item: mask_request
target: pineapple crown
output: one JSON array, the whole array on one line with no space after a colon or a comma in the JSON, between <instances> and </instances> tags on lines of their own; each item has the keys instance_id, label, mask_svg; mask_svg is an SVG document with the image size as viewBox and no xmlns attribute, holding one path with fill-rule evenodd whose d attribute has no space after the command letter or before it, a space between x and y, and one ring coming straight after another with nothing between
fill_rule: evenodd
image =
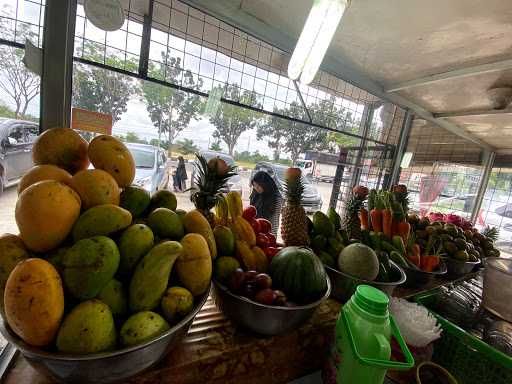
<instances>
[{"instance_id":1,"label":"pineapple crown","mask_svg":"<svg viewBox=\"0 0 512 384\"><path fill-rule=\"evenodd\" d=\"M493 242L495 242L498 238L499 234L499 230L495 227L490 226L486 226L483 230L482 228L481 234L486 237Z\"/></svg>"},{"instance_id":2,"label":"pineapple crown","mask_svg":"<svg viewBox=\"0 0 512 384\"><path fill-rule=\"evenodd\" d=\"M300 205L304 191L304 185L303 181L301 177L301 170L298 168L289 168L285 175L285 186L284 186L286 197L286 201L294 205Z\"/></svg>"}]
</instances>

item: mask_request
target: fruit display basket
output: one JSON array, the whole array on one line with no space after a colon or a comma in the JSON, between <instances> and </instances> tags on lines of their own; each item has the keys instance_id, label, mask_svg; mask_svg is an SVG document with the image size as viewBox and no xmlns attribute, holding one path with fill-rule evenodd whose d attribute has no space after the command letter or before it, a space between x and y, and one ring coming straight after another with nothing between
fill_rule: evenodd
<instances>
[{"instance_id":1,"label":"fruit display basket","mask_svg":"<svg viewBox=\"0 0 512 384\"><path fill-rule=\"evenodd\" d=\"M481 264L481 260L473 261L462 261L452 258L447 257L444 260L447 266L447 272L448 276L456 277L460 277L468 274L475 270L476 267Z\"/></svg>"},{"instance_id":2,"label":"fruit display basket","mask_svg":"<svg viewBox=\"0 0 512 384\"><path fill-rule=\"evenodd\" d=\"M435 315L443 329L443 333L441 338L435 342L433 360L444 367L457 378L458 382L466 384L507 384L512 383L512 358L496 349L430 309L435 303L439 292L438 288L419 295L413 299L417 302L425 306Z\"/></svg>"},{"instance_id":3,"label":"fruit display basket","mask_svg":"<svg viewBox=\"0 0 512 384\"><path fill-rule=\"evenodd\" d=\"M368 281L370 280L359 279L355 277L328 266L325 266L327 273L331 280L331 297L344 303L353 295L358 285L363 284L369 285L378 288L391 297L396 287L404 283L407 278L404 270L391 260L390 265L393 271L391 274L395 280L391 282Z\"/></svg>"},{"instance_id":4,"label":"fruit display basket","mask_svg":"<svg viewBox=\"0 0 512 384\"><path fill-rule=\"evenodd\" d=\"M230 292L228 288L214 280L213 286L214 298L216 304L227 317L239 326L243 328L262 335L270 336L283 334L299 326L307 320L313 313L317 307L329 297L331 290L331 284L329 279L326 275L327 288L324 295L319 299L306 305L294 306L277 306L261 304L239 295Z\"/></svg>"},{"instance_id":5,"label":"fruit display basket","mask_svg":"<svg viewBox=\"0 0 512 384\"><path fill-rule=\"evenodd\" d=\"M443 277L447 272L447 267L445 262L441 260L436 270L429 272L419 270L411 268L406 266L402 266L404 271L407 276L407 279L404 286L409 287L418 287L429 284L429 283L437 278Z\"/></svg>"},{"instance_id":6,"label":"fruit display basket","mask_svg":"<svg viewBox=\"0 0 512 384\"><path fill-rule=\"evenodd\" d=\"M59 382L74 383L101 383L120 382L154 365L185 337L196 315L201 309L209 296L211 289L211 284L209 289L202 295L196 298L197 302L193 310L178 323L169 329L153 339L137 345L113 351L87 355L67 354L31 346L22 341L8 326L3 319L0 319L0 331L7 341L15 345L24 357L35 369Z\"/></svg>"}]
</instances>

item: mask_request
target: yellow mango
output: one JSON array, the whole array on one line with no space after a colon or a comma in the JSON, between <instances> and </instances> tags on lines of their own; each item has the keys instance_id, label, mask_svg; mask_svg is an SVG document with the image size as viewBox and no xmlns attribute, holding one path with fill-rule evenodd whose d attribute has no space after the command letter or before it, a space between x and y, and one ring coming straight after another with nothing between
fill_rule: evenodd
<instances>
[{"instance_id":1,"label":"yellow mango","mask_svg":"<svg viewBox=\"0 0 512 384\"><path fill-rule=\"evenodd\" d=\"M208 245L204 237L196 233L188 233L181 241L183 251L176 261L176 267L180 281L183 283L184 287L190 291L195 296L205 293L210 284L212 272L212 261Z\"/></svg>"},{"instance_id":2,"label":"yellow mango","mask_svg":"<svg viewBox=\"0 0 512 384\"><path fill-rule=\"evenodd\" d=\"M196 233L202 235L206 241L208 245L210 255L214 260L217 256L217 249L214 235L211 227L207 219L197 210L192 210L184 215L183 220L183 224L187 233Z\"/></svg>"},{"instance_id":3,"label":"yellow mango","mask_svg":"<svg viewBox=\"0 0 512 384\"><path fill-rule=\"evenodd\" d=\"M253 228L247 220L240 216L234 218L231 224L231 229L234 234L236 239L245 241L250 247L256 245L256 235Z\"/></svg>"},{"instance_id":4,"label":"yellow mango","mask_svg":"<svg viewBox=\"0 0 512 384\"><path fill-rule=\"evenodd\" d=\"M19 262L30 257L30 256L23 243L20 237L12 234L4 234L0 236L0 297L3 298L4 294L5 285L11 272ZM3 300L0 300L0 309L3 309Z\"/></svg>"},{"instance_id":5,"label":"yellow mango","mask_svg":"<svg viewBox=\"0 0 512 384\"><path fill-rule=\"evenodd\" d=\"M54 165L45 164L43 165L37 165L33 167L23 176L18 185L17 192L19 194L29 186L39 181L48 180L53 180L61 182L65 184L69 185L72 177L67 171Z\"/></svg>"},{"instance_id":6,"label":"yellow mango","mask_svg":"<svg viewBox=\"0 0 512 384\"><path fill-rule=\"evenodd\" d=\"M99 169L90 169L86 170L83 170L77 173L72 177L70 185L80 196L82 203L82 209L86 210L94 206L105 204L110 204L119 205L120 197L120 190L114 178L108 173Z\"/></svg>"}]
</instances>

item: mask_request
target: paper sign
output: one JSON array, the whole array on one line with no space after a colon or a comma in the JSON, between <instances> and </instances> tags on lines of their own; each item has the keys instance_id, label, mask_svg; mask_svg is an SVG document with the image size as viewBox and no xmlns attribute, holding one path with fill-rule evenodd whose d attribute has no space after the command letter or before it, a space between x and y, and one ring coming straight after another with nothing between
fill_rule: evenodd
<instances>
[{"instance_id":1,"label":"paper sign","mask_svg":"<svg viewBox=\"0 0 512 384\"><path fill-rule=\"evenodd\" d=\"M30 40L26 39L25 46L23 62L28 70L40 76L42 75L42 50L34 45Z\"/></svg>"},{"instance_id":2,"label":"paper sign","mask_svg":"<svg viewBox=\"0 0 512 384\"><path fill-rule=\"evenodd\" d=\"M103 134L111 135L112 131L113 120L111 115L97 112L94 112L78 108L72 108L72 116L71 127L74 129L98 133Z\"/></svg>"},{"instance_id":3,"label":"paper sign","mask_svg":"<svg viewBox=\"0 0 512 384\"><path fill-rule=\"evenodd\" d=\"M123 8L119 0L86 0L84 4L84 9L86 17L91 21L94 26L105 31L114 31L120 29L124 23L125 19L125 16Z\"/></svg>"}]
</instances>

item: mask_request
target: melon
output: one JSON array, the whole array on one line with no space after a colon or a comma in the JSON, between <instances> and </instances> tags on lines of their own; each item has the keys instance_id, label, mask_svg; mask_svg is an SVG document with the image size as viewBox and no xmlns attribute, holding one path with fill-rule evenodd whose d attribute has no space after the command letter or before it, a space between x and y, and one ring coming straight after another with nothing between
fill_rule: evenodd
<instances>
[{"instance_id":1,"label":"melon","mask_svg":"<svg viewBox=\"0 0 512 384\"><path fill-rule=\"evenodd\" d=\"M338 266L341 271L357 278L372 281L376 279L379 271L379 263L378 258L374 250L364 244L358 243L354 243L344 248L339 255L338 260Z\"/></svg>"}]
</instances>

